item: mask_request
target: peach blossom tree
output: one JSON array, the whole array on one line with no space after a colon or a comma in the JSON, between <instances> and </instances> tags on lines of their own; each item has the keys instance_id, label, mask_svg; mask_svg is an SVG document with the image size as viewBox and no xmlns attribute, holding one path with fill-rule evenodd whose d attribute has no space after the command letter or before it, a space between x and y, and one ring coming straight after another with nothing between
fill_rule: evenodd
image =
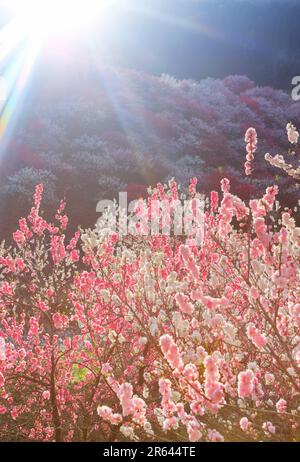
<instances>
[{"instance_id":1,"label":"peach blossom tree","mask_svg":"<svg viewBox=\"0 0 300 462\"><path fill-rule=\"evenodd\" d=\"M213 190L206 203L202 246L192 245L191 239L160 234L145 236L141 234L121 236L117 231L107 236L96 230L78 231L68 243L65 234L68 220L62 202L53 223L46 222L41 213L42 185L37 187L33 207L28 217L20 220L12 246L2 244L0 250L0 440L33 441L222 441L300 440L300 323L299 282L300 230L291 211L282 210L276 200L278 188L270 185L263 196L245 203L231 191L227 178L221 181L221 196ZM171 205L181 196L176 182L172 179L166 187L160 184L149 193L148 206L155 199L167 200ZM246 173L252 174L257 141L255 132L252 128L246 135L247 146ZM192 179L189 188L189 198L197 198L197 181Z\"/></svg>"}]
</instances>

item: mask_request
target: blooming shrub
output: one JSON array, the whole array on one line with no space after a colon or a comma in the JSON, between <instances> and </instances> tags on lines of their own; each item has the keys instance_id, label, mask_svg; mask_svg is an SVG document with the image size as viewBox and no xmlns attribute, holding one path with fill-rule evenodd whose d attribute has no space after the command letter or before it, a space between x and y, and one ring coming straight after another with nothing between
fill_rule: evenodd
<instances>
[{"instance_id":1,"label":"blooming shrub","mask_svg":"<svg viewBox=\"0 0 300 462\"><path fill-rule=\"evenodd\" d=\"M0 440L85 441L227 441L300 440L300 324L299 281L300 232L290 211L281 210L276 202L277 186L268 187L263 197L244 202L231 191L229 180L221 181L222 195L212 192L205 211L205 231L202 246L193 246L191 240L160 234L150 236L134 235L122 236L116 232L108 236L96 231L79 232L67 243L65 235L68 222L62 202L53 223L46 222L40 211L43 187L37 186L33 207L28 217L21 219L11 247L1 244L0 253ZM150 194L148 203L157 198L166 199L171 203L180 196L175 180L167 186L158 185ZM197 181L193 178L188 189L191 197L195 199Z\"/></svg>"}]
</instances>

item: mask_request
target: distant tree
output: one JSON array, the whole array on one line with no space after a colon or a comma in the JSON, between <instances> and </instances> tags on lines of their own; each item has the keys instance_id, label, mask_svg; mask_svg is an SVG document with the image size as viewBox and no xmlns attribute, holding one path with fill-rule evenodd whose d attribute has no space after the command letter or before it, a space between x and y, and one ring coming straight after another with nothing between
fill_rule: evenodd
<instances>
[{"instance_id":1,"label":"distant tree","mask_svg":"<svg viewBox=\"0 0 300 462\"><path fill-rule=\"evenodd\" d=\"M102 69L102 80L106 85L91 84L89 92L79 95L70 91L56 101L57 89L49 87L49 99L36 93L34 104L24 108L24 113L14 139L14 146L10 146L6 155L10 158L8 177L1 180L0 201L13 216L21 195L25 197L30 195L34 185L42 181L41 176L46 175L51 184L46 188L50 207L55 196L66 197L73 217L84 226L92 226L96 218L95 206L99 199L115 197L127 184L154 184L174 176L180 181L190 176L196 176L201 182L201 189L207 192L212 188L218 188L219 172L225 171L243 198L253 189L263 191L273 173L273 168L264 162L264 152L275 156L279 151L287 152L288 145L283 128L287 118L297 125L300 118L299 104L293 102L288 94L270 87L258 87L245 76L228 76L224 80L208 78L198 82L191 80L179 80L167 75L156 77L132 70L107 68ZM251 188L241 184L240 173L243 167L243 135L248 126L255 126L261 141L257 153ZM297 200L297 192L290 178L278 170L278 182L282 187L281 200L289 206L294 206ZM15 149L16 143L23 149ZM1 223L0 232L5 232Z\"/></svg>"}]
</instances>

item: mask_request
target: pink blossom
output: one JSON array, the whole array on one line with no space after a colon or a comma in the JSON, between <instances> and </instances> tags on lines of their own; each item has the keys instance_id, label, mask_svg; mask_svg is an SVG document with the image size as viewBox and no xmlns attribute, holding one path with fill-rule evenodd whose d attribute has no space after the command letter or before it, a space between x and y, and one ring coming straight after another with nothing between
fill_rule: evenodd
<instances>
[{"instance_id":1,"label":"pink blossom","mask_svg":"<svg viewBox=\"0 0 300 462\"><path fill-rule=\"evenodd\" d=\"M250 339L257 348L263 348L267 343L267 339L265 335L261 334L259 330L257 329L253 323L249 323L247 326L247 330L246 328L248 338Z\"/></svg>"},{"instance_id":2,"label":"pink blossom","mask_svg":"<svg viewBox=\"0 0 300 462\"><path fill-rule=\"evenodd\" d=\"M31 335L36 336L34 335L38 335L38 322L36 318L35 317L31 317L29 321L30 324L30 328L28 333L29 337Z\"/></svg>"},{"instance_id":3,"label":"pink blossom","mask_svg":"<svg viewBox=\"0 0 300 462\"><path fill-rule=\"evenodd\" d=\"M113 413L112 409L110 407L106 406L98 406L97 408L97 412L100 417L109 422L113 425L119 425L122 421L122 417L121 415L117 413Z\"/></svg>"},{"instance_id":4,"label":"pink blossom","mask_svg":"<svg viewBox=\"0 0 300 462\"><path fill-rule=\"evenodd\" d=\"M205 394L208 399L214 404L218 404L222 401L224 396L222 384L219 381L220 376L219 371L217 364L215 360L212 356L207 356L204 361L205 371Z\"/></svg>"},{"instance_id":5,"label":"pink blossom","mask_svg":"<svg viewBox=\"0 0 300 462\"><path fill-rule=\"evenodd\" d=\"M46 390L47 391L44 391L42 395L43 397L43 399L48 400L50 399L50 391Z\"/></svg>"},{"instance_id":6,"label":"pink blossom","mask_svg":"<svg viewBox=\"0 0 300 462\"><path fill-rule=\"evenodd\" d=\"M190 196L192 196L193 197L196 193L196 188L198 181L199 180L195 177L190 180L189 191Z\"/></svg>"},{"instance_id":7,"label":"pink blossom","mask_svg":"<svg viewBox=\"0 0 300 462\"><path fill-rule=\"evenodd\" d=\"M26 239L22 231L19 230L14 233L13 234L13 238L15 242L21 245L22 244L26 241Z\"/></svg>"},{"instance_id":8,"label":"pink blossom","mask_svg":"<svg viewBox=\"0 0 300 462\"><path fill-rule=\"evenodd\" d=\"M188 425L187 429L190 443L191 442L195 442L199 441L202 437L202 432L198 429L200 428L196 428L190 425Z\"/></svg>"},{"instance_id":9,"label":"pink blossom","mask_svg":"<svg viewBox=\"0 0 300 462\"><path fill-rule=\"evenodd\" d=\"M161 378L159 381L159 391L162 396L162 406L165 408L171 408L173 405L172 401L171 403L171 399L172 393L171 384L170 380Z\"/></svg>"},{"instance_id":10,"label":"pink blossom","mask_svg":"<svg viewBox=\"0 0 300 462\"><path fill-rule=\"evenodd\" d=\"M224 194L229 192L230 188L230 182L227 178L223 178L221 181L221 189Z\"/></svg>"},{"instance_id":11,"label":"pink blossom","mask_svg":"<svg viewBox=\"0 0 300 462\"><path fill-rule=\"evenodd\" d=\"M264 207L267 205L269 211L271 211L273 207L276 197L278 193L278 186L272 186L267 188L262 200Z\"/></svg>"},{"instance_id":12,"label":"pink blossom","mask_svg":"<svg viewBox=\"0 0 300 462\"><path fill-rule=\"evenodd\" d=\"M222 442L224 441L224 437L216 430L209 430L208 435L209 440L212 442Z\"/></svg>"},{"instance_id":13,"label":"pink blossom","mask_svg":"<svg viewBox=\"0 0 300 462\"><path fill-rule=\"evenodd\" d=\"M196 280L199 276L199 271L195 262L194 256L193 255L189 246L185 245L181 245L179 249L184 261L184 263L186 267L190 272Z\"/></svg>"},{"instance_id":14,"label":"pink blossom","mask_svg":"<svg viewBox=\"0 0 300 462\"><path fill-rule=\"evenodd\" d=\"M51 240L51 253L53 261L55 264L59 264L65 257L66 256L66 252L64 244L64 236L53 236Z\"/></svg>"},{"instance_id":15,"label":"pink blossom","mask_svg":"<svg viewBox=\"0 0 300 462\"><path fill-rule=\"evenodd\" d=\"M184 377L189 381L193 381L197 380L198 376L198 372L196 367L195 365L190 363L185 366L183 372Z\"/></svg>"},{"instance_id":16,"label":"pink blossom","mask_svg":"<svg viewBox=\"0 0 300 462\"><path fill-rule=\"evenodd\" d=\"M275 426L271 423L273 422L268 421L263 423L262 427L266 432L271 434L275 434L276 430Z\"/></svg>"},{"instance_id":17,"label":"pink blossom","mask_svg":"<svg viewBox=\"0 0 300 462\"><path fill-rule=\"evenodd\" d=\"M79 252L76 250L72 250L70 255L73 263L77 262L79 259Z\"/></svg>"},{"instance_id":18,"label":"pink blossom","mask_svg":"<svg viewBox=\"0 0 300 462\"><path fill-rule=\"evenodd\" d=\"M186 314L192 314L194 310L194 308L193 304L189 302L189 298L185 295L181 293L178 293L175 295L175 299L181 311Z\"/></svg>"},{"instance_id":19,"label":"pink blossom","mask_svg":"<svg viewBox=\"0 0 300 462\"><path fill-rule=\"evenodd\" d=\"M23 258L17 258L16 261L17 268L20 272L24 270L25 266L25 264Z\"/></svg>"},{"instance_id":20,"label":"pink blossom","mask_svg":"<svg viewBox=\"0 0 300 462\"><path fill-rule=\"evenodd\" d=\"M207 353L203 347L202 346L198 346L196 352L197 352L197 356L200 362L204 362L205 359L207 355Z\"/></svg>"},{"instance_id":21,"label":"pink blossom","mask_svg":"<svg viewBox=\"0 0 300 462\"><path fill-rule=\"evenodd\" d=\"M276 408L278 413L285 413L287 409L287 402L283 399L281 398L276 404Z\"/></svg>"},{"instance_id":22,"label":"pink blossom","mask_svg":"<svg viewBox=\"0 0 300 462\"><path fill-rule=\"evenodd\" d=\"M160 339L160 345L163 352L165 356L172 368L177 369L181 369L183 366L183 362L180 356L179 350L172 337L167 334L164 334Z\"/></svg>"},{"instance_id":23,"label":"pink blossom","mask_svg":"<svg viewBox=\"0 0 300 462\"><path fill-rule=\"evenodd\" d=\"M257 148L257 134L255 129L253 128L249 128L246 133L245 136L245 142L247 143L246 147L247 155L246 154L245 171L246 175L250 175L251 174L253 169L252 164L252 163L254 159L254 154Z\"/></svg>"},{"instance_id":24,"label":"pink blossom","mask_svg":"<svg viewBox=\"0 0 300 462\"><path fill-rule=\"evenodd\" d=\"M250 295L255 299L259 299L260 294L258 289L257 288L252 286L250 289Z\"/></svg>"},{"instance_id":25,"label":"pink blossom","mask_svg":"<svg viewBox=\"0 0 300 462\"><path fill-rule=\"evenodd\" d=\"M34 197L34 199L35 206L38 210L41 202L44 186L43 188L43 184L38 184L36 187Z\"/></svg>"},{"instance_id":26,"label":"pink blossom","mask_svg":"<svg viewBox=\"0 0 300 462\"><path fill-rule=\"evenodd\" d=\"M211 194L210 198L211 204L211 206L212 210L216 211L218 207L218 203L219 199L218 192L214 191L212 191Z\"/></svg>"},{"instance_id":27,"label":"pink blossom","mask_svg":"<svg viewBox=\"0 0 300 462\"><path fill-rule=\"evenodd\" d=\"M255 219L253 225L255 231L258 238L262 243L265 247L268 247L270 242L270 238L268 233L267 231L267 227L265 223L265 220L261 217L259 217Z\"/></svg>"},{"instance_id":28,"label":"pink blossom","mask_svg":"<svg viewBox=\"0 0 300 462\"><path fill-rule=\"evenodd\" d=\"M4 361L6 358L6 346L5 339L2 337L0 337L0 361Z\"/></svg>"},{"instance_id":29,"label":"pink blossom","mask_svg":"<svg viewBox=\"0 0 300 462\"><path fill-rule=\"evenodd\" d=\"M238 393L239 397L244 398L249 397L252 395L254 388L254 376L253 371L248 369L248 370L239 373L238 378Z\"/></svg>"},{"instance_id":30,"label":"pink blossom","mask_svg":"<svg viewBox=\"0 0 300 462\"><path fill-rule=\"evenodd\" d=\"M300 303L298 303L294 305L291 305L290 310L289 310L294 321L296 326L299 327L300 327Z\"/></svg>"},{"instance_id":31,"label":"pink blossom","mask_svg":"<svg viewBox=\"0 0 300 462\"><path fill-rule=\"evenodd\" d=\"M138 423L140 425L144 425L145 422L146 424L146 412L147 408L146 404L144 400L138 397L134 397L131 402L132 402L132 414L134 422Z\"/></svg>"},{"instance_id":32,"label":"pink blossom","mask_svg":"<svg viewBox=\"0 0 300 462\"><path fill-rule=\"evenodd\" d=\"M39 300L38 303L38 305L41 311L45 312L49 311L50 308L46 303L41 300Z\"/></svg>"},{"instance_id":33,"label":"pink blossom","mask_svg":"<svg viewBox=\"0 0 300 462\"><path fill-rule=\"evenodd\" d=\"M52 317L54 325L56 329L60 329L67 328L69 323L69 320L67 316L57 312L55 313L54 313Z\"/></svg>"},{"instance_id":34,"label":"pink blossom","mask_svg":"<svg viewBox=\"0 0 300 462\"><path fill-rule=\"evenodd\" d=\"M172 429L177 429L178 427L179 421L178 423L178 418L174 416L165 419L163 423L163 429L164 431L168 431Z\"/></svg>"},{"instance_id":35,"label":"pink blossom","mask_svg":"<svg viewBox=\"0 0 300 462\"><path fill-rule=\"evenodd\" d=\"M297 131L295 126L291 123L291 122L287 124L286 128L289 142L292 144L297 144L299 136L299 132Z\"/></svg>"},{"instance_id":36,"label":"pink blossom","mask_svg":"<svg viewBox=\"0 0 300 462\"><path fill-rule=\"evenodd\" d=\"M241 418L240 422L240 426L242 430L242 431L246 432L249 426L249 422L247 417L242 417L244 418Z\"/></svg>"},{"instance_id":37,"label":"pink blossom","mask_svg":"<svg viewBox=\"0 0 300 462\"><path fill-rule=\"evenodd\" d=\"M267 385L269 385L273 384L275 379L274 375L270 373L266 373L265 376L265 381Z\"/></svg>"},{"instance_id":38,"label":"pink blossom","mask_svg":"<svg viewBox=\"0 0 300 462\"><path fill-rule=\"evenodd\" d=\"M132 399L133 392L132 385L128 383L125 383L120 386L119 391L119 396L123 411L123 416L125 417L132 413L133 410Z\"/></svg>"},{"instance_id":39,"label":"pink blossom","mask_svg":"<svg viewBox=\"0 0 300 462\"><path fill-rule=\"evenodd\" d=\"M102 374L107 375L112 371L112 366L108 363L104 363L102 366L101 370Z\"/></svg>"}]
</instances>

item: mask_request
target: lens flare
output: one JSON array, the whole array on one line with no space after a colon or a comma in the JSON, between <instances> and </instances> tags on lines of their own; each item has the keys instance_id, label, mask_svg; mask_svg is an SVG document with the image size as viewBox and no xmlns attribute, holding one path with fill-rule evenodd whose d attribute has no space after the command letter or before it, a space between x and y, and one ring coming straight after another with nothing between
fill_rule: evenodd
<instances>
[{"instance_id":1,"label":"lens flare","mask_svg":"<svg viewBox=\"0 0 300 462\"><path fill-rule=\"evenodd\" d=\"M112 6L119 5L123 0L0 0L0 7L6 9L11 16L11 20L0 30L0 86L1 93L0 106L0 160L3 161L1 154L5 150L5 146L8 142L17 116L21 111L23 98L26 93L26 85L30 77L35 61L43 46L52 40L74 38L85 33L89 34L94 23L101 26L101 21L105 21Z\"/></svg>"}]
</instances>

